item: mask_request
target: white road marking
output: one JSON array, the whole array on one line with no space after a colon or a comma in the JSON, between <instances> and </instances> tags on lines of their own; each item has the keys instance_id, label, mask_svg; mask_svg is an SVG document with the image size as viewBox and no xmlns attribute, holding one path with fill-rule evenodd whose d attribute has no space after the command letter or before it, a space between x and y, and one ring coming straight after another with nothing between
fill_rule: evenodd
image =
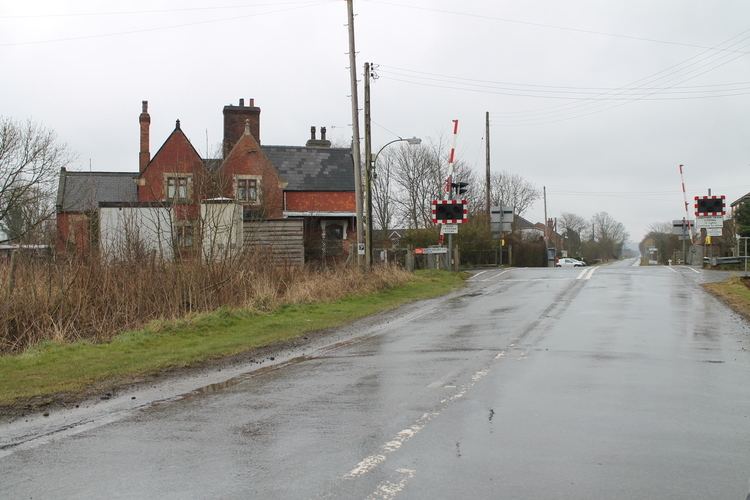
<instances>
[{"instance_id":1,"label":"white road marking","mask_svg":"<svg viewBox=\"0 0 750 500\"><path fill-rule=\"evenodd\" d=\"M413 469L400 468L395 470L403 477L396 483L387 480L380 483L374 492L367 497L368 500L375 500L379 499L384 500L389 500L395 498L404 488L409 479L412 479L417 472Z\"/></svg>"},{"instance_id":2,"label":"white road marking","mask_svg":"<svg viewBox=\"0 0 750 500\"><path fill-rule=\"evenodd\" d=\"M701 271L699 271L691 267L689 267L687 268L694 272L698 274L701 274Z\"/></svg>"},{"instance_id":3,"label":"white road marking","mask_svg":"<svg viewBox=\"0 0 750 500\"><path fill-rule=\"evenodd\" d=\"M666 266L666 268L675 273L677 273L677 271L676 270L671 267L673 266Z\"/></svg>"},{"instance_id":4,"label":"white road marking","mask_svg":"<svg viewBox=\"0 0 750 500\"><path fill-rule=\"evenodd\" d=\"M508 272L511 271L507 269L497 274L492 276L490 279L496 279Z\"/></svg>"},{"instance_id":5,"label":"white road marking","mask_svg":"<svg viewBox=\"0 0 750 500\"><path fill-rule=\"evenodd\" d=\"M640 259L636 259L632 265L632 267L640 267L641 262Z\"/></svg>"},{"instance_id":6,"label":"white road marking","mask_svg":"<svg viewBox=\"0 0 750 500\"><path fill-rule=\"evenodd\" d=\"M353 479L364 475L372 471L386 461L387 455L401 448L402 445L421 431L431 420L440 415L443 410L452 402L462 398L467 394L472 387L489 373L493 362L500 359L504 356L504 351L500 351L488 365L474 373L471 377L471 381L461 386L458 391L446 398L441 399L440 403L441 407L435 411L425 413L421 416L409 427L400 431L390 440L380 447L380 452L366 457L357 464L354 468L344 475L344 479Z\"/></svg>"},{"instance_id":7,"label":"white road marking","mask_svg":"<svg viewBox=\"0 0 750 500\"><path fill-rule=\"evenodd\" d=\"M578 280L590 280L593 274L598 268L598 266L597 266L587 269L586 269L579 274L576 278Z\"/></svg>"},{"instance_id":8,"label":"white road marking","mask_svg":"<svg viewBox=\"0 0 750 500\"><path fill-rule=\"evenodd\" d=\"M567 281L575 279L569 276L568 278L539 278L517 279L507 279L502 282L525 282L548 281Z\"/></svg>"},{"instance_id":9,"label":"white road marking","mask_svg":"<svg viewBox=\"0 0 750 500\"><path fill-rule=\"evenodd\" d=\"M479 276L489 271L487 270L483 270L485 271L481 271L471 277L467 279L467 281L471 281L478 277Z\"/></svg>"}]
</instances>

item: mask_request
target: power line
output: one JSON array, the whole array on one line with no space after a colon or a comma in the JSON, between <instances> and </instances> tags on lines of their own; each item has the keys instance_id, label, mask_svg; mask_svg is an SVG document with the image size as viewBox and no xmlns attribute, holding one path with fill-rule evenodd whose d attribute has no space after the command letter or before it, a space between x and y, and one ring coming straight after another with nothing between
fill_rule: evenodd
<instances>
[{"instance_id":1,"label":"power line","mask_svg":"<svg viewBox=\"0 0 750 500\"><path fill-rule=\"evenodd\" d=\"M171 25L137 29L117 32L52 39L22 42L10 42L0 43L0 46L14 46L37 45L52 43L74 41L121 36L135 34L160 31L201 25L212 24L249 18L298 10L321 5L329 2L316 1L289 8L272 10L268 11L228 17Z\"/></svg>"},{"instance_id":2,"label":"power line","mask_svg":"<svg viewBox=\"0 0 750 500\"><path fill-rule=\"evenodd\" d=\"M718 94L675 97L649 97L653 94L647 94L643 97L636 96L604 97L585 97L563 96L548 95L526 94L522 93L485 90L474 88L434 84L383 76L382 79L412 84L418 86L464 91L485 94L504 95L508 96L566 100L583 101L625 101L644 100L648 101L683 100L701 99L750 95L750 92L738 92Z\"/></svg>"},{"instance_id":3,"label":"power line","mask_svg":"<svg viewBox=\"0 0 750 500\"><path fill-rule=\"evenodd\" d=\"M744 51L716 51L712 49L728 48L740 46L750 37L748 29L712 47L657 72L616 88L603 87L601 92L587 92L598 88L590 87L555 86L538 84L523 84L465 77L379 65L385 78L410 84L487 94L507 95L517 97L551 98L568 102L547 108L493 113L493 116L502 120L513 119L513 115L521 115L511 124L495 122L499 125L531 125L547 123L539 120L555 119L562 121L600 112L610 108L641 100L672 100L701 99L747 95L747 82L735 82L710 85L678 86L683 83L731 62L742 56ZM527 85L532 88L518 88L500 87L496 84ZM658 97L662 95L687 94L687 97ZM578 89L581 92L569 92L565 90ZM473 82L487 83L491 85L478 84Z\"/></svg>"},{"instance_id":4,"label":"power line","mask_svg":"<svg viewBox=\"0 0 750 500\"><path fill-rule=\"evenodd\" d=\"M621 88L629 88L634 85L645 87L661 81L670 81L677 77L683 79L671 84L671 88L684 83L720 66L728 63L740 57L734 57L710 68L706 71L690 76L684 74L680 77L680 73L688 73L698 71L712 64L712 59L724 57L725 54L711 54L709 50L704 50L698 54L683 60L660 71L630 83ZM545 114L553 117L571 111L575 112L576 108L581 109L587 107L591 108L590 103L582 103L580 104L567 104L559 106L555 109L543 110L536 110L532 112L524 113L524 117L528 118L530 114L535 114L537 120L543 118ZM734 46L744 43L749 38L750 28L722 42L719 46L729 45ZM602 93L609 95L618 95L623 93L623 90ZM687 70L695 65L699 66L692 70Z\"/></svg>"},{"instance_id":5,"label":"power line","mask_svg":"<svg viewBox=\"0 0 750 500\"><path fill-rule=\"evenodd\" d=\"M722 49L684 42L671 41L625 34L607 32L595 30L558 25L494 16L429 7L409 5L383 0L365 0L372 3L416 10L435 12L437 13L467 17L489 21L523 25L564 31L626 39L654 43L688 47L706 49L725 52L737 52L726 49Z\"/></svg>"},{"instance_id":6,"label":"power line","mask_svg":"<svg viewBox=\"0 0 750 500\"><path fill-rule=\"evenodd\" d=\"M286 1L255 3L250 3L231 5L218 6L188 7L164 9L152 9L117 11L102 11L80 12L61 13L31 14L0 15L0 19L26 19L45 18L78 17L113 16L126 15L153 14L164 13L185 12L215 10L240 9L247 8L299 4L306 3L299 0L294 0L290 1Z\"/></svg>"},{"instance_id":7,"label":"power line","mask_svg":"<svg viewBox=\"0 0 750 500\"><path fill-rule=\"evenodd\" d=\"M462 81L402 74L388 71L381 71L387 79L402 81L418 84L426 82L437 82L443 84L461 85L461 87L450 87L457 89L487 89L507 92L510 95L529 97L593 100L611 100L606 93L587 91L557 90L545 89L541 90L468 83ZM750 90L750 81L746 82L738 82L734 84L718 84L721 88L708 88L711 86L693 87L644 87L640 93L638 87L622 89L624 98L641 95L668 94L712 94Z\"/></svg>"},{"instance_id":8,"label":"power line","mask_svg":"<svg viewBox=\"0 0 750 500\"><path fill-rule=\"evenodd\" d=\"M516 86L523 87L537 87L547 89L580 90L584 91L595 90L611 90L628 89L628 87L601 87L579 86L554 85L523 82L504 81L469 78L460 76L429 72L397 67L388 65L379 65L386 70L379 70L382 72L398 74L406 74L403 76L408 76L412 73L419 75L426 75L438 77L449 80L459 80L463 82L474 82ZM718 86L726 86L749 85L750 81L742 81L740 82L729 82L710 84L679 87L674 87L681 89L697 89ZM671 87L630 87L634 89L657 90L669 89Z\"/></svg>"}]
</instances>

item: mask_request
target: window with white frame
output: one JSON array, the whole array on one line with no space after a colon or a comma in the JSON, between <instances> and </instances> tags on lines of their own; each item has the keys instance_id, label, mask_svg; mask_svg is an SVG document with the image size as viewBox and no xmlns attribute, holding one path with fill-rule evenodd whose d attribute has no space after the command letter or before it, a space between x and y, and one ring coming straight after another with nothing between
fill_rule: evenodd
<instances>
[{"instance_id":1,"label":"window with white frame","mask_svg":"<svg viewBox=\"0 0 750 500\"><path fill-rule=\"evenodd\" d=\"M260 178L255 176L237 176L235 179L235 200L241 203L250 203L255 204L259 202L259 198Z\"/></svg>"},{"instance_id":2,"label":"window with white frame","mask_svg":"<svg viewBox=\"0 0 750 500\"><path fill-rule=\"evenodd\" d=\"M188 201L189 197L190 175L183 175L165 174L166 195L167 199L176 202L184 202Z\"/></svg>"}]
</instances>

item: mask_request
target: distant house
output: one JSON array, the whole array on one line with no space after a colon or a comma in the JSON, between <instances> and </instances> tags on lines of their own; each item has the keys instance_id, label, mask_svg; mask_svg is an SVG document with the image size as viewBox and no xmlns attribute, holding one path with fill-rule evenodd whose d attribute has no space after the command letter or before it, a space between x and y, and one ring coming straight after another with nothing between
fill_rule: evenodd
<instances>
[{"instance_id":1,"label":"distant house","mask_svg":"<svg viewBox=\"0 0 750 500\"><path fill-rule=\"evenodd\" d=\"M564 247L564 240L563 236L556 231L556 224L554 219L549 219L547 222L547 233L546 235L547 239L548 247L553 248L560 250ZM541 231L543 238L545 235L545 227L543 223L536 223L534 226Z\"/></svg>"},{"instance_id":2,"label":"distant house","mask_svg":"<svg viewBox=\"0 0 750 500\"><path fill-rule=\"evenodd\" d=\"M318 140L315 127L311 127L311 137L304 146L262 146L260 139L260 110L251 98L246 106L242 98L238 105L224 106L224 138L221 158L202 158L176 121L175 128L152 157L150 151L150 118L147 101L143 101L140 116L140 152L137 172L75 172L61 169L57 199L57 249L86 253L95 248L100 250L129 243L132 239L127 233L137 232L140 243L164 257L197 255L204 247L206 214L212 214L228 227L211 234L242 241L222 241L221 245L241 245L245 240L235 231L231 217L246 223L262 221L297 221L307 245L327 255L345 255L356 231L353 161L350 148L332 148L324 127ZM272 226L282 233L289 224L280 223Z\"/></svg>"},{"instance_id":3,"label":"distant house","mask_svg":"<svg viewBox=\"0 0 750 500\"><path fill-rule=\"evenodd\" d=\"M388 229L387 231L381 230L375 230L373 233L373 245L377 248L399 248L403 239L408 231L407 229Z\"/></svg>"},{"instance_id":4,"label":"distant house","mask_svg":"<svg viewBox=\"0 0 750 500\"><path fill-rule=\"evenodd\" d=\"M513 232L517 231L520 232L523 239L535 239L544 237L544 226L540 224L538 225L531 222L519 215L515 215L515 220L513 226Z\"/></svg>"},{"instance_id":5,"label":"distant house","mask_svg":"<svg viewBox=\"0 0 750 500\"><path fill-rule=\"evenodd\" d=\"M739 206L749 201L750 201L750 193L748 193L733 202L732 202L730 206L731 206L733 212L737 210Z\"/></svg>"}]
</instances>

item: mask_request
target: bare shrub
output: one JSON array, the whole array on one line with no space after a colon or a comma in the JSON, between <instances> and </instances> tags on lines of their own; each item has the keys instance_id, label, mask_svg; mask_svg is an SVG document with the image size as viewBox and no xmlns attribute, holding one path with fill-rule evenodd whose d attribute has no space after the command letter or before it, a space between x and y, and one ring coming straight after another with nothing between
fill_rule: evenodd
<instances>
[{"instance_id":1,"label":"bare shrub","mask_svg":"<svg viewBox=\"0 0 750 500\"><path fill-rule=\"evenodd\" d=\"M0 262L0 353L19 352L42 341L67 342L86 340L95 342L108 341L119 332L140 327L153 320L174 320L194 313L211 311L224 307L264 311L272 310L284 304L297 304L339 299L351 293L373 291L404 283L410 275L404 271L393 267L382 267L366 274L356 269L341 267L318 271L296 266L277 266L262 254L240 256L231 260L205 263L197 261L167 262L142 256L137 259L118 261L43 260L19 255L15 266L14 287L10 289L9 264Z\"/></svg>"}]
</instances>

